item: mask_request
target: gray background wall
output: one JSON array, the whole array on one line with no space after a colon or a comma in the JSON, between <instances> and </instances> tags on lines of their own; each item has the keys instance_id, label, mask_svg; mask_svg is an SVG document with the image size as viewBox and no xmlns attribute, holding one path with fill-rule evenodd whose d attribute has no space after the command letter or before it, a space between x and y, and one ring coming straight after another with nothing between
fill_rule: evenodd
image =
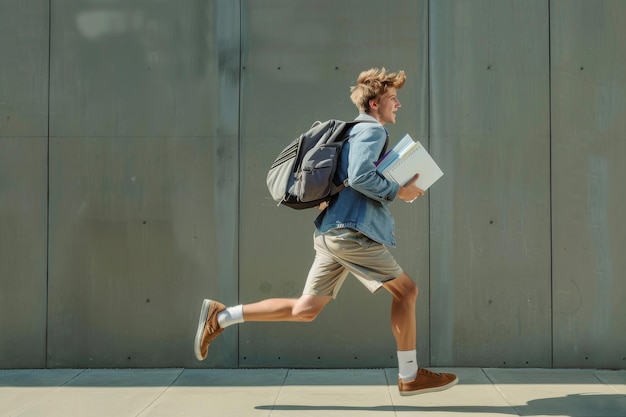
<instances>
[{"instance_id":1,"label":"gray background wall","mask_svg":"<svg viewBox=\"0 0 626 417\"><path fill-rule=\"evenodd\" d=\"M372 296L354 280L349 280L338 297L313 324L249 324L227 330L213 345L207 362L196 362L191 349L200 301L207 296L233 305L270 297L298 297L312 259L312 221L316 213L277 208L265 190L264 175L278 150L316 119L354 117L348 88L361 70L374 66L405 70L408 76L396 125L389 127L394 140L408 132L427 146L446 174L418 204L393 204L399 245L393 253L421 288L417 312L419 363L432 366L576 367L626 368L626 263L620 251L626 246L625 206L626 56L626 2L615 0L395 0L382 3L371 0L183 0L177 1L3 0L0 5L0 368L110 367L395 367L395 347L388 323L390 297L382 292Z\"/></svg>"}]
</instances>

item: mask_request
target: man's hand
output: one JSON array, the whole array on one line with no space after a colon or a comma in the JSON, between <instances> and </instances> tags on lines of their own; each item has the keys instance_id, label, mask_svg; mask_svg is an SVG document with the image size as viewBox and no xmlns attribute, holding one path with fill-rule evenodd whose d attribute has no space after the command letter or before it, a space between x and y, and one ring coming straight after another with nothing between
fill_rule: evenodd
<instances>
[{"instance_id":1,"label":"man's hand","mask_svg":"<svg viewBox=\"0 0 626 417\"><path fill-rule=\"evenodd\" d=\"M415 184L418 178L419 178L419 174L417 174L403 186L400 186L399 190L397 194L397 197L407 202L411 202L425 193L422 189L418 188Z\"/></svg>"},{"instance_id":2,"label":"man's hand","mask_svg":"<svg viewBox=\"0 0 626 417\"><path fill-rule=\"evenodd\" d=\"M321 211L325 210L328 206L329 205L328 202L322 202L320 205L316 206L317 209Z\"/></svg>"}]
</instances>

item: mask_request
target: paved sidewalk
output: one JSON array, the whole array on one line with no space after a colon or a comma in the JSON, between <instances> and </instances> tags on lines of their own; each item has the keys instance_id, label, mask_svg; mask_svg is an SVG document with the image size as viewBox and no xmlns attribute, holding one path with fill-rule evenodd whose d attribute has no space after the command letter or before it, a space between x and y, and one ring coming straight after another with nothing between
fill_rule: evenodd
<instances>
[{"instance_id":1,"label":"paved sidewalk","mask_svg":"<svg viewBox=\"0 0 626 417\"><path fill-rule=\"evenodd\" d=\"M626 371L518 369L434 368L433 370L455 372L460 378L459 384L448 391L401 398L396 388L396 369L340 370L247 369L227 370L158 369L122 370L0 370L0 416L89 417L135 417L214 416L219 417L274 416L381 416L415 416L428 417L475 416L535 416L626 417Z\"/></svg>"}]
</instances>

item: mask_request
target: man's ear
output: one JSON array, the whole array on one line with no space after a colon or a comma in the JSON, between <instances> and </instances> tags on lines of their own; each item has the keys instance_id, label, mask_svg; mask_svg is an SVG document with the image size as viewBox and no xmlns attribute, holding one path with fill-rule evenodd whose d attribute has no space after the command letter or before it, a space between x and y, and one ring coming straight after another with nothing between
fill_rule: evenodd
<instances>
[{"instance_id":1,"label":"man's ear","mask_svg":"<svg viewBox=\"0 0 626 417\"><path fill-rule=\"evenodd\" d=\"M368 102L370 110L371 109L377 109L378 105L378 103L376 99L370 99Z\"/></svg>"}]
</instances>

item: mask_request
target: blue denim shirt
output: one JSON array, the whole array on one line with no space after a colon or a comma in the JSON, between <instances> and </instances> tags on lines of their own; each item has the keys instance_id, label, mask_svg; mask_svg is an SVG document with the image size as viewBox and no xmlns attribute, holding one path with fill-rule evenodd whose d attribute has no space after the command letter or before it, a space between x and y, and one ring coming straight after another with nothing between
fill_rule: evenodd
<instances>
[{"instance_id":1,"label":"blue denim shirt","mask_svg":"<svg viewBox=\"0 0 626 417\"><path fill-rule=\"evenodd\" d=\"M338 168L338 175L341 179L346 178L349 186L340 192L335 200L318 217L315 222L318 232L323 233L335 228L349 228L359 231L373 240L387 246L395 247L395 222L387 206L395 199L400 186L396 183L388 180L377 172L375 163L380 157L387 139L387 130L379 123L359 123L352 128L349 134L349 140L345 143L341 152L341 158ZM360 114L355 120L365 120L377 122L375 118L366 114Z\"/></svg>"}]
</instances>

